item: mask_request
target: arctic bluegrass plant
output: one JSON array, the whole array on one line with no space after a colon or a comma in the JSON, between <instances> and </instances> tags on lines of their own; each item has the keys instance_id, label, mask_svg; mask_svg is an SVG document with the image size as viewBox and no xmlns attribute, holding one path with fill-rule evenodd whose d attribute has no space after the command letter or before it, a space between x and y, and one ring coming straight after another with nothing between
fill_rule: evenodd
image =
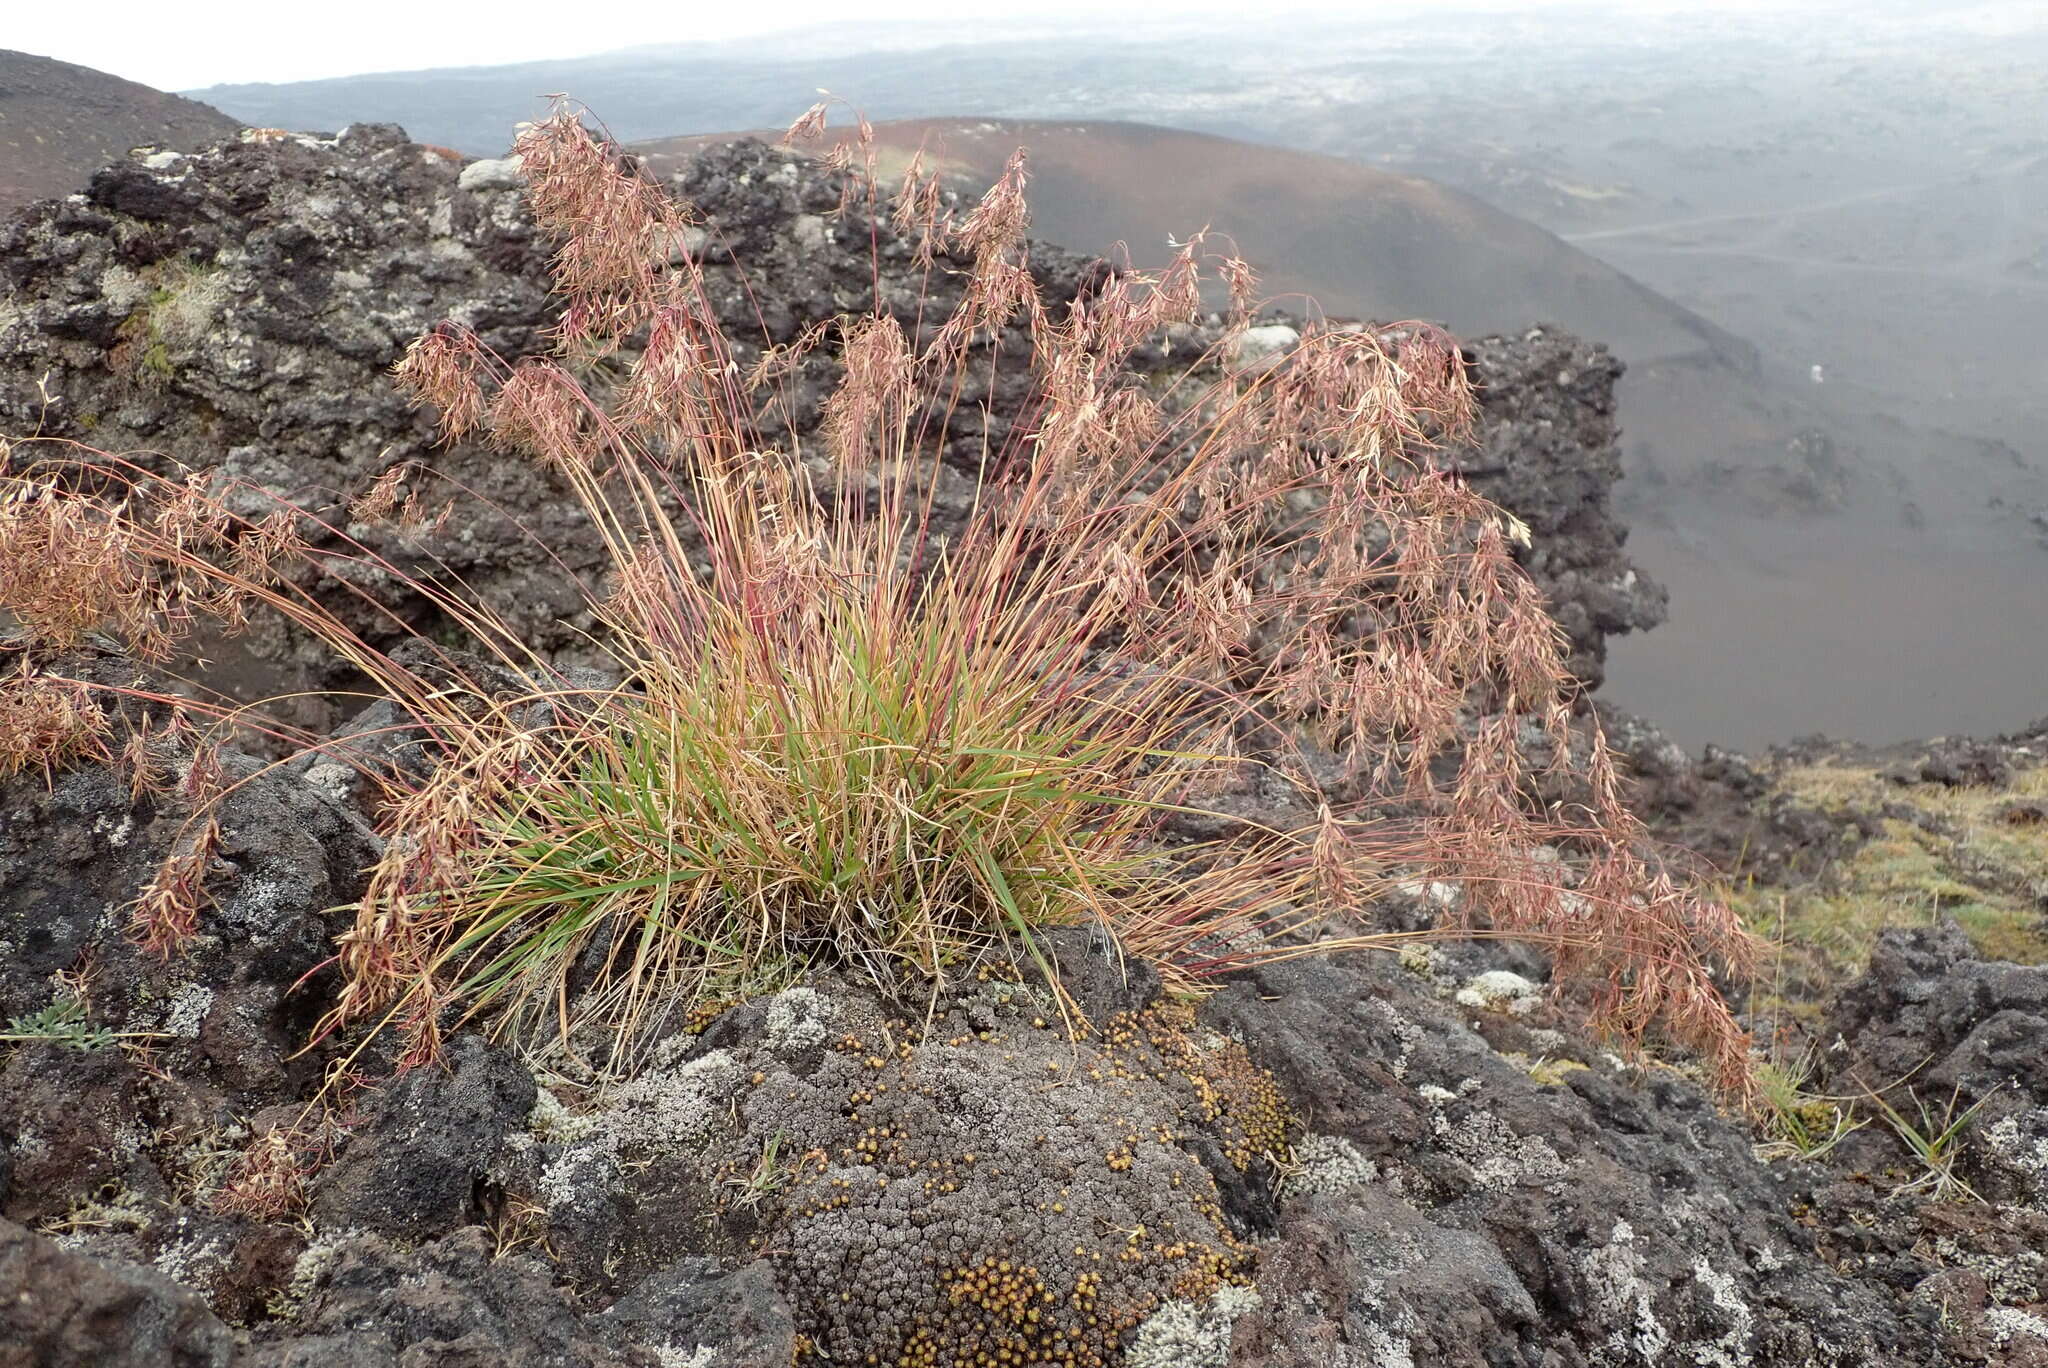
<instances>
[{"instance_id":1,"label":"arctic bluegrass plant","mask_svg":"<svg viewBox=\"0 0 2048 1368\"><path fill-rule=\"evenodd\" d=\"M1725 1087L1747 1086L1747 1042L1714 985L1717 968L1745 966L1751 944L1732 919L1654 872L1597 726L1576 725L1558 630L1511 552L1522 526L1429 463L1432 446L1464 435L1473 407L1457 349L1434 328L1310 328L1279 364L1234 365L1228 340L1163 387L1134 374L1136 348L1200 313L1205 269L1228 285L1239 331L1251 323L1249 269L1192 241L1163 272L1114 271L1073 303L1047 303L1028 268L1021 153L978 206L958 220L915 161L889 207L875 187L866 125L837 152L854 221L907 244L930 285L959 283L957 308L927 319L927 297L815 326L784 347L743 347L720 321L691 241L692 213L563 108L519 139L536 223L553 238L561 315L551 355L506 359L454 324L422 336L398 368L401 384L438 409L447 439L478 436L556 473L607 545L610 576L587 590L616 685L572 684L482 607L438 586L412 585L472 638L479 667L448 651L428 670L375 652L306 590L223 569L228 592L181 591L180 605L263 600L333 647L398 706L424 763L377 770L387 842L339 949L344 984L327 1026L398 1025L423 1060L453 1021L484 1014L503 1031L601 1043L624 1068L691 1002L773 988L826 961L912 992L989 953L1038 959L1045 927L1090 923L1185 981L1269 957L1396 943L1391 936L1340 932L1395 877L1454 880L1469 894L1436 932L1525 936L1551 952L1561 980L1589 986L1594 1019L1636 1041L1656 1031L1702 1050ZM1029 367L1029 391L1011 435L983 447L968 480L943 455L999 365ZM1230 813L1214 796L1263 774L1293 786L1313 820L1285 827ZM838 376L815 431L768 421L794 376L829 363ZM129 511L125 553L205 582L211 564ZM314 563L382 562L332 527L315 529ZM359 510L411 518L383 481ZM1526 759L1532 734L1548 745L1543 772Z\"/></svg>"}]
</instances>

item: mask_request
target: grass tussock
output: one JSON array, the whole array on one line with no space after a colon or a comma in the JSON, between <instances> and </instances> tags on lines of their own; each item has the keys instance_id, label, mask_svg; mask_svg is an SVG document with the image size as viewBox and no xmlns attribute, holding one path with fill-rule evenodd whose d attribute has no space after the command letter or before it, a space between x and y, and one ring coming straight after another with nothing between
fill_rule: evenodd
<instances>
[{"instance_id":1,"label":"grass tussock","mask_svg":"<svg viewBox=\"0 0 2048 1368\"><path fill-rule=\"evenodd\" d=\"M397 1023L424 1058L452 1022L482 1013L505 1029L611 1040L618 1063L691 1002L772 987L823 961L855 969L893 991L931 982L987 953L1037 956L1045 927L1090 923L1186 979L1269 956L1388 942L1338 935L1392 878L1452 879L1469 892L1446 935L1478 929L1537 940L1591 996L1597 1020L1635 1040L1656 1032L1704 1051L1722 1083L1745 1086L1746 1041L1714 986L1716 969L1746 963L1751 942L1731 918L1650 868L1604 741L1575 722L1558 631L1512 554L1521 525L1430 465L1430 447L1464 434L1473 406L1456 348L1435 330L1311 328L1284 363L1237 366L1227 344L1167 385L1134 376L1129 358L1149 337L1199 314L1205 274L1228 284L1240 327L1252 320L1249 269L1194 241L1161 273L1112 272L1079 303L1047 302L1027 267L1022 154L978 206L956 217L915 163L892 198L852 167L845 212L911 242L930 283L959 282L958 305L942 318L875 307L770 349L739 345L717 319L699 263L673 254L693 216L563 110L520 138L535 220L552 239L562 312L548 356L502 358L454 324L418 339L397 372L454 440L483 440L553 471L607 545L611 574L588 588L608 683L570 677L531 655L487 608L437 582L407 582L456 626L469 649L406 665L371 647L285 561L358 585L391 566L340 528L297 514L266 523L228 515L219 496L94 459L126 492L114 502L41 469L13 475L0 548L42 547L39 567L0 595L35 640L59 646L103 630L160 655L191 620L271 607L329 645L396 705L425 763L406 775L375 766L387 843L338 952L345 983L329 1024ZM937 456L993 365L1029 368L1016 435L982 451L966 485ZM813 433L763 422L802 373L828 357L838 378ZM1309 819L1281 825L1220 801L1260 774L1293 786ZM170 866L144 921L168 953L201 896ZM353 515L429 531L434 521L394 475L366 493ZM198 859L211 837L199 802L176 861ZM15 763L55 763L63 753L38 740ZM1221 836L1184 838L1190 815Z\"/></svg>"}]
</instances>

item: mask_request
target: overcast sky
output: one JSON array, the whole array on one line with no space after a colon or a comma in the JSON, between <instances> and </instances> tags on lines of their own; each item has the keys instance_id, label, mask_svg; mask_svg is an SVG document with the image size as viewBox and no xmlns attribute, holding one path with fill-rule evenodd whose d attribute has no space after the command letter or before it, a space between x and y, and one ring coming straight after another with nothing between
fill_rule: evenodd
<instances>
[{"instance_id":1,"label":"overcast sky","mask_svg":"<svg viewBox=\"0 0 2048 1368\"><path fill-rule=\"evenodd\" d=\"M1250 12L1241 0L1028 0L781 0L768 4L713 0L599 0L583 4L506 0L485 4L422 0L343 0L327 3L281 0L258 4L205 0L0 0L0 45L86 65L166 90L192 89L218 83L303 80L368 72L505 63L582 56L634 45L743 38L858 16L866 20L943 21L955 28L982 15L1071 30L1089 20L1128 37L1137 29L1209 16L1239 19L1258 12L1279 23L1274 11L1443 13L1448 10L1526 11L1607 4L1623 10L1708 8L1697 0L1284 0L1272 8ZM1785 0L1709 0L1713 9L1778 9Z\"/></svg>"}]
</instances>

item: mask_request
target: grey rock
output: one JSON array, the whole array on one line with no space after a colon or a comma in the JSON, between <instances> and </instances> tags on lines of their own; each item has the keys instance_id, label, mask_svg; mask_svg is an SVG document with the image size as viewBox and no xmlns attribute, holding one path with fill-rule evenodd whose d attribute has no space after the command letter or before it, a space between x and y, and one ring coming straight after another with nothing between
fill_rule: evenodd
<instances>
[{"instance_id":1,"label":"grey rock","mask_svg":"<svg viewBox=\"0 0 2048 1368\"><path fill-rule=\"evenodd\" d=\"M778 1287L773 1268L765 1261L755 1261L735 1270L725 1272L715 1260L695 1256L654 1272L591 1323L592 1331L610 1343L639 1345L649 1349L669 1348L686 1354L698 1346L714 1346L713 1361L721 1368L786 1368L792 1361L796 1331L789 1306Z\"/></svg>"},{"instance_id":2,"label":"grey rock","mask_svg":"<svg viewBox=\"0 0 2048 1368\"><path fill-rule=\"evenodd\" d=\"M1865 975L1843 993L1828 1020L1823 1038L1842 1042L1821 1058L1831 1092L1881 1090L1910 1118L1922 1102L1940 1116L1982 1103L1968 1133L1978 1142L1959 1147L1959 1171L1979 1194L1994 1202L2020 1204L2048 1214L2048 1070L2042 1067L2043 1042L2048 1040L2048 967L1983 961L1977 957L1966 934L1951 920L1933 928L1891 930L1881 934ZM1879 1155L1895 1143L1879 1128L1855 1138Z\"/></svg>"},{"instance_id":3,"label":"grey rock","mask_svg":"<svg viewBox=\"0 0 2048 1368\"><path fill-rule=\"evenodd\" d=\"M1249 328L1236 338L1231 348L1231 362L1240 369L1255 370L1270 366L1291 351L1300 341L1300 332L1289 324L1273 323Z\"/></svg>"},{"instance_id":4,"label":"grey rock","mask_svg":"<svg viewBox=\"0 0 2048 1368\"><path fill-rule=\"evenodd\" d=\"M1477 491L1519 516L1531 529L1532 547L1518 549L1518 559L1544 589L1547 601L1570 641L1570 669L1590 690L1603 681L1606 637L1654 628L1668 615L1668 591L1633 566L1625 554L1627 531L1612 510L1612 493L1622 474L1613 390L1625 367L1604 347L1548 327L1513 337L1490 337L1466 344L1481 408L1480 429L1472 450L1449 452L1449 462Z\"/></svg>"},{"instance_id":5,"label":"grey rock","mask_svg":"<svg viewBox=\"0 0 2048 1368\"><path fill-rule=\"evenodd\" d=\"M487 1368L496 1365L548 1368L658 1368L657 1361L587 1332L565 1289L556 1287L546 1264L523 1253L496 1258L488 1231L472 1227L416 1248L369 1233L338 1237L322 1251L292 1325L267 1327L277 1336L259 1352L279 1357L310 1341L356 1353L367 1368L395 1359L402 1368L449 1364Z\"/></svg>"},{"instance_id":6,"label":"grey rock","mask_svg":"<svg viewBox=\"0 0 2048 1368\"><path fill-rule=\"evenodd\" d=\"M238 1368L397 1368L399 1360L387 1339L380 1334L343 1334L313 1336L256 1348L238 1361Z\"/></svg>"},{"instance_id":7,"label":"grey rock","mask_svg":"<svg viewBox=\"0 0 2048 1368\"><path fill-rule=\"evenodd\" d=\"M521 1129L537 1095L532 1077L511 1054L466 1035L455 1042L446 1065L427 1065L404 1075L377 1096L365 1121L352 1135L343 1153L321 1176L315 1196L316 1216L338 1228L373 1230L419 1240L443 1234L475 1218L477 1188L511 1132Z\"/></svg>"},{"instance_id":8,"label":"grey rock","mask_svg":"<svg viewBox=\"0 0 2048 1368\"><path fill-rule=\"evenodd\" d=\"M1752 1157L1748 1135L1687 1083L1621 1073L1584 1044L1541 1052L1579 1064L1546 1084L1508 1056L1539 1053L1522 1022L1492 1014L1475 1035L1416 976L1378 957L1279 964L1216 996L1205 1013L1281 1077L1317 1132L1346 1139L1381 1171L1378 1181L1288 1202L1258 1264L1262 1306L1237 1326L1238 1363L1308 1366L1346 1359L1455 1365L1710 1362L1781 1364L1940 1363L1934 1339L1877 1290L1836 1273L1789 1214L1773 1175Z\"/></svg>"},{"instance_id":9,"label":"grey rock","mask_svg":"<svg viewBox=\"0 0 2048 1368\"><path fill-rule=\"evenodd\" d=\"M462 168L457 181L458 189L471 192L513 190L523 187L526 181L521 157L515 155L504 158L477 160Z\"/></svg>"},{"instance_id":10,"label":"grey rock","mask_svg":"<svg viewBox=\"0 0 2048 1368\"><path fill-rule=\"evenodd\" d=\"M74 1254L12 1222L0 1218L0 1364L8 1368L230 1368L235 1352L234 1335L215 1317L198 1294L153 1270Z\"/></svg>"}]
</instances>

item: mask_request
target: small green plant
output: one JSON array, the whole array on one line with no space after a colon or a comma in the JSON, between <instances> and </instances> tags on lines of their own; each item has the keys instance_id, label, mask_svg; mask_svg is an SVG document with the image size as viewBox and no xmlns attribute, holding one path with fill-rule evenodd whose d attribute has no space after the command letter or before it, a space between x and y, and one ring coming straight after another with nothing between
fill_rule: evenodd
<instances>
[{"instance_id":1,"label":"small green plant","mask_svg":"<svg viewBox=\"0 0 2048 1368\"><path fill-rule=\"evenodd\" d=\"M167 346L161 342L152 342L141 352L139 365L157 385L165 384L175 376L175 370Z\"/></svg>"},{"instance_id":2,"label":"small green plant","mask_svg":"<svg viewBox=\"0 0 2048 1368\"><path fill-rule=\"evenodd\" d=\"M1791 1061L1771 1060L1758 1065L1755 1073L1757 1096L1756 1119L1764 1139L1754 1147L1759 1159L1766 1161L1783 1158L1818 1160L1830 1152L1845 1138L1868 1123L1840 1104L1847 1100L1809 1092L1806 1086L1814 1073L1815 1059L1810 1051Z\"/></svg>"},{"instance_id":3,"label":"small green plant","mask_svg":"<svg viewBox=\"0 0 2048 1368\"><path fill-rule=\"evenodd\" d=\"M75 1050L91 1052L111 1048L120 1040L119 1034L107 1028L90 1024L86 1005L77 998L58 998L37 1012L10 1019L5 1031L0 1033L0 1043L49 1043Z\"/></svg>"},{"instance_id":4,"label":"small green plant","mask_svg":"<svg viewBox=\"0 0 2048 1368\"><path fill-rule=\"evenodd\" d=\"M784 1133L779 1127L774 1135L764 1143L762 1156L752 1171L745 1175L726 1180L728 1185L738 1190L731 1203L740 1210L756 1206L789 1183L792 1177L789 1169L778 1162L778 1154L784 1139Z\"/></svg>"},{"instance_id":5,"label":"small green plant","mask_svg":"<svg viewBox=\"0 0 2048 1368\"><path fill-rule=\"evenodd\" d=\"M1958 1085L1938 1113L1909 1089L1918 1120L1910 1120L1879 1091L1866 1088L1865 1093L1924 1171L1895 1191L1897 1195L1928 1194L1938 1201L1969 1200L1979 1202L1983 1200L1955 1171L1965 1136L1981 1110L2000 1090L1992 1089L1969 1106L1958 1111L1961 1093Z\"/></svg>"}]
</instances>

